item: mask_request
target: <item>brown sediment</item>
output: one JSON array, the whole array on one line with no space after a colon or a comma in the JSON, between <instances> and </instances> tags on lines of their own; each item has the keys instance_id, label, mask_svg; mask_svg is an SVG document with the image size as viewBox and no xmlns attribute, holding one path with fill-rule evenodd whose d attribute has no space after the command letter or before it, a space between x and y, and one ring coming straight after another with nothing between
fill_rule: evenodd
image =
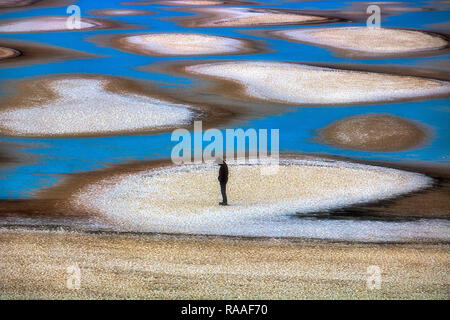
<instances>
[{"instance_id":1,"label":"brown sediment","mask_svg":"<svg viewBox=\"0 0 450 320\"><path fill-rule=\"evenodd\" d=\"M198 7L194 8L183 9L182 11L196 13L196 17L180 17L170 18L167 20L176 21L185 27L191 28L196 27L246 27L269 26L299 25L326 24L336 22L343 22L349 20L336 16L324 14L320 11L306 11L283 9L255 8L235 7L225 7L221 8L211 7ZM180 10L175 8L171 10Z\"/></svg>"},{"instance_id":2,"label":"brown sediment","mask_svg":"<svg viewBox=\"0 0 450 320\"><path fill-rule=\"evenodd\" d=\"M24 137L51 137L55 138L62 137L83 137L104 136L152 134L170 131L176 128L185 128L191 130L193 127L193 121L201 118L203 127L207 128L219 126L238 116L238 112L231 111L224 106L201 104L193 104L183 99L183 97L162 88L158 87L154 84L147 81L140 81L122 77L98 75L86 74L73 74L71 75L54 75L35 78L19 82L13 87L16 88L16 93L3 99L0 114L6 111L22 110L26 110L34 106L39 106L48 104L61 97L56 92L52 90L49 84L56 81L65 80L98 80L104 82L103 89L105 93L136 95L155 99L172 104L184 106L188 109L193 112L193 117L188 124L178 124L174 127L169 125L161 127L149 127L140 129L126 130L115 130L113 129L105 131L93 132L55 133L30 134L22 133L18 135ZM16 132L0 126L0 134L7 136L18 136Z\"/></svg>"},{"instance_id":3,"label":"brown sediment","mask_svg":"<svg viewBox=\"0 0 450 320\"><path fill-rule=\"evenodd\" d=\"M137 33L137 34L103 35L91 38L93 42L103 44L107 46L111 46L119 50L136 54L148 56L188 56L217 55L234 55L258 53L270 51L266 47L264 42L260 40L246 39L234 37L228 37L207 35L192 33L167 33L167 37L164 37L165 33ZM211 40L205 46L195 45L195 39L202 40ZM129 40L135 37L141 37L142 44L134 43ZM225 50L221 51L217 50L218 46L213 44L218 41L220 45ZM154 47L145 46L145 42L149 42ZM152 42L152 36L157 37L161 37L161 39L156 39ZM155 48L160 42L163 48ZM233 46L237 46L234 50L230 50ZM190 48L190 52L186 52L186 48ZM226 43L227 40L231 42L227 46ZM190 37L194 38L189 41L189 39L184 39ZM169 48L164 52L165 47ZM178 34L179 39L175 39Z\"/></svg>"},{"instance_id":4,"label":"brown sediment","mask_svg":"<svg viewBox=\"0 0 450 320\"><path fill-rule=\"evenodd\" d=\"M4 141L0 141L0 168L10 167L18 164L23 165L32 162L33 156L27 153L21 152L19 150L27 148L26 144L14 142Z\"/></svg>"},{"instance_id":5,"label":"brown sediment","mask_svg":"<svg viewBox=\"0 0 450 320\"><path fill-rule=\"evenodd\" d=\"M58 61L70 59L82 59L98 57L97 55L70 49L43 44L11 39L0 39L0 46L13 51L17 54L4 58L0 58L0 68L4 68L15 67L27 64L35 64L46 63L52 61Z\"/></svg>"},{"instance_id":6,"label":"brown sediment","mask_svg":"<svg viewBox=\"0 0 450 320\"><path fill-rule=\"evenodd\" d=\"M380 7L382 15L386 14L394 14L414 12L440 11L445 11L450 7L449 2L444 0L440 1L428 1L418 6L412 6L410 2L400 2L378 1L374 1L352 2L349 8L355 10L365 11L369 5L376 5Z\"/></svg>"},{"instance_id":7,"label":"brown sediment","mask_svg":"<svg viewBox=\"0 0 450 320\"><path fill-rule=\"evenodd\" d=\"M210 79L203 79L199 78L192 84L175 85L176 93L186 101L195 104L206 104L220 109L224 107L234 114L234 119L229 120L234 122L226 125L238 126L249 120L259 119L271 115L276 115L296 111L291 107L272 103L264 101L255 102L250 100L245 100L231 94L224 94L231 88L238 90L239 86L228 82L222 87L222 83L211 85ZM187 76L182 71L185 66L198 63L199 60L195 60L181 59L183 60L160 62L135 68L138 70L152 73L173 74L177 76ZM200 60L203 61L219 61L217 60ZM175 84L169 83L173 86Z\"/></svg>"},{"instance_id":8,"label":"brown sediment","mask_svg":"<svg viewBox=\"0 0 450 320\"><path fill-rule=\"evenodd\" d=\"M251 1L243 1L235 0L237 1L223 0L151 0L149 1L143 0L141 1L128 1L119 3L122 5L149 5L158 4L176 6L211 6L218 5L222 6L233 5L254 5L259 3Z\"/></svg>"},{"instance_id":9,"label":"brown sediment","mask_svg":"<svg viewBox=\"0 0 450 320\"><path fill-rule=\"evenodd\" d=\"M332 122L318 131L318 140L323 143L335 145L347 149L378 152L389 152L412 149L424 143L429 135L429 130L426 130L424 125L408 119L388 114L364 114L349 117Z\"/></svg>"},{"instance_id":10,"label":"brown sediment","mask_svg":"<svg viewBox=\"0 0 450 320\"><path fill-rule=\"evenodd\" d=\"M164 1L154 1L154 3L159 4L167 5L182 6L201 6L220 5L224 5L234 1L227 1L207 0L170 0Z\"/></svg>"},{"instance_id":11,"label":"brown sediment","mask_svg":"<svg viewBox=\"0 0 450 320\"><path fill-rule=\"evenodd\" d=\"M438 59L434 60L428 60L422 61L417 64L418 69L422 70L426 69L427 70L431 70L428 72L434 72L435 74L439 74L446 75L447 79L450 79L450 61L447 59ZM447 80L446 79L442 78L443 80Z\"/></svg>"},{"instance_id":12,"label":"brown sediment","mask_svg":"<svg viewBox=\"0 0 450 320\"><path fill-rule=\"evenodd\" d=\"M0 60L2 60L18 56L19 54L20 56L20 52L14 49L5 47L0 47Z\"/></svg>"},{"instance_id":13,"label":"brown sediment","mask_svg":"<svg viewBox=\"0 0 450 320\"><path fill-rule=\"evenodd\" d=\"M3 0L0 4L0 12L5 12L19 10L25 10L39 8L46 8L66 6L73 4L76 0Z\"/></svg>"},{"instance_id":14,"label":"brown sediment","mask_svg":"<svg viewBox=\"0 0 450 320\"><path fill-rule=\"evenodd\" d=\"M328 62L324 63L318 62L304 62L305 65L324 67L329 67L337 69L359 71L406 76L419 77L446 81L450 81L449 65L447 60L428 60L416 65L406 66L387 64L379 65L355 63L336 63Z\"/></svg>"},{"instance_id":15,"label":"brown sediment","mask_svg":"<svg viewBox=\"0 0 450 320\"><path fill-rule=\"evenodd\" d=\"M450 8L450 1L448 0L432 0L428 2L433 5L436 4L436 5L445 9L448 8Z\"/></svg>"},{"instance_id":16,"label":"brown sediment","mask_svg":"<svg viewBox=\"0 0 450 320\"><path fill-rule=\"evenodd\" d=\"M351 208L345 211L347 215L355 217L359 216L388 217L394 217L421 218L425 217L430 218L437 218L450 219L450 199L448 195L450 192L450 183L448 178L440 181L431 189L425 191L400 198L392 202L388 201L373 205L369 205Z\"/></svg>"},{"instance_id":17,"label":"brown sediment","mask_svg":"<svg viewBox=\"0 0 450 320\"><path fill-rule=\"evenodd\" d=\"M358 104L358 105L378 103L387 103L395 101L415 101L430 97L443 98L450 96L446 89L448 83L429 78L402 75L399 71L409 69L401 67L391 73L387 66L362 66L347 64L309 63L302 63L262 61L252 61L208 60L203 62L178 62L170 64L166 64L163 68L172 72L185 75L192 75L204 81L208 85L204 90L211 93L232 96L244 101L267 102L278 104L308 106L338 105L340 106ZM353 103L347 94L343 100L334 99L329 101L323 90L324 86L323 81L331 82L331 77L340 75L333 71L340 71L344 73L348 73L346 77L333 84L329 89L342 85L342 91L355 90L360 86L364 86L364 93L369 89L367 82L360 79L356 82L356 78L365 78L374 86L374 96L371 100L367 94L363 98L359 95ZM301 100L298 92L293 90L294 84L298 90L305 89L299 84L304 81L302 72L294 73L294 68L300 68L305 71L308 66L319 66L324 71L329 71L329 75L320 82L308 81L308 90L311 90L313 85L322 86L321 94L315 95L315 99L307 95L301 95ZM222 68L226 64L236 68L240 63L242 68L247 65L256 70L242 72L239 76L234 74L235 69L227 68L228 75L207 74L209 72L218 74L220 70L211 71L211 68L216 67ZM404 93L397 97L398 90L393 91L393 87L385 85L387 80L409 89L408 94ZM286 72L286 82L281 84L284 89L280 89L280 81L274 86L276 77L281 77L281 72ZM427 73L436 74L441 72L424 68L416 71L423 75ZM419 89L430 90L429 94L418 94ZM385 87L384 91L378 91L377 84ZM261 96L261 86L268 87L262 92L267 96ZM203 67L210 68L210 70L197 71ZM390 92L393 97L382 97ZM448 73L441 73L443 77L448 78ZM336 88L328 93L337 93ZM378 83L375 78L384 79ZM353 81L350 75L356 75ZM274 71L278 65L280 70ZM280 96L282 92L286 92L284 96ZM355 82L350 86L349 81ZM344 66L351 66L346 70ZM256 71L261 71L260 76ZM362 72L352 73L357 70ZM258 81L253 83L253 78ZM268 68L262 68L267 64ZM295 81L291 77L297 77ZM417 90L411 90L415 86ZM289 96L287 87L289 85ZM317 72L316 77L320 76Z\"/></svg>"},{"instance_id":18,"label":"brown sediment","mask_svg":"<svg viewBox=\"0 0 450 320\"><path fill-rule=\"evenodd\" d=\"M384 11L393 12L421 12L432 11L437 10L433 8L421 7L414 7L390 6L382 6L382 10Z\"/></svg>"},{"instance_id":19,"label":"brown sediment","mask_svg":"<svg viewBox=\"0 0 450 320\"><path fill-rule=\"evenodd\" d=\"M0 236L2 251L0 279L1 299L235 299L448 299L449 245L445 243L437 244L373 244L323 243L311 241L282 241L235 239L219 237L185 237L114 234L102 233L98 234L39 231L19 229L1 229ZM367 286L368 266L379 266L381 274L381 286L379 290L370 290ZM80 269L80 290L68 289L68 267L74 265Z\"/></svg>"},{"instance_id":20,"label":"brown sediment","mask_svg":"<svg viewBox=\"0 0 450 320\"><path fill-rule=\"evenodd\" d=\"M331 214L338 217L363 218L378 217L382 219L450 218L450 200L448 196L450 189L450 171L448 166L431 163L406 163L359 160L323 154L290 154L281 154L280 157L285 158L312 160L336 160L350 163L365 164L421 173L434 179L435 183L430 187L392 199L379 201L363 204L354 205L332 211ZM63 223L67 221L78 222L82 225L92 218L105 222L104 217L99 217L94 213L81 208L76 208L67 201L81 189L104 180L123 175L138 173L154 169L168 168L174 165L170 159L143 161L112 165L100 170L67 175L54 187L43 189L35 193L35 198L27 200L0 200L0 219L12 221L25 218L40 221L46 221Z\"/></svg>"},{"instance_id":21,"label":"brown sediment","mask_svg":"<svg viewBox=\"0 0 450 320\"><path fill-rule=\"evenodd\" d=\"M12 199L0 200L0 219L4 221L14 221L18 219L32 219L33 221L50 222L63 222L68 220L82 223L93 217L91 213L81 210L74 210L74 208L68 206L67 201L72 194L78 189L112 175L118 175L133 172L138 172L147 169L164 167L172 164L171 160L153 160L148 162L135 162L124 164L114 165L110 165L106 168L96 171L90 171L74 174L69 174L63 177L56 186L38 191L33 199Z\"/></svg>"},{"instance_id":22,"label":"brown sediment","mask_svg":"<svg viewBox=\"0 0 450 320\"><path fill-rule=\"evenodd\" d=\"M10 164L10 163L14 162L12 157L7 153L3 150L0 149L0 166L4 167L6 164Z\"/></svg>"},{"instance_id":23,"label":"brown sediment","mask_svg":"<svg viewBox=\"0 0 450 320\"><path fill-rule=\"evenodd\" d=\"M446 22L436 23L428 25L426 26L433 29L441 31L447 34L450 34L450 22L448 21Z\"/></svg>"},{"instance_id":24,"label":"brown sediment","mask_svg":"<svg viewBox=\"0 0 450 320\"><path fill-rule=\"evenodd\" d=\"M428 4L425 6L415 7L417 6L412 6L406 2L400 2L378 1L362 1L360 2L352 2L350 8L356 10L360 10L365 11L369 5L376 5L380 7L382 15L386 12L398 13L407 12L415 12L434 11L439 9L432 7Z\"/></svg>"},{"instance_id":25,"label":"brown sediment","mask_svg":"<svg viewBox=\"0 0 450 320\"><path fill-rule=\"evenodd\" d=\"M89 14L100 16L142 16L154 14L156 13L155 11L138 9L100 9L96 10L93 10L89 11Z\"/></svg>"},{"instance_id":26,"label":"brown sediment","mask_svg":"<svg viewBox=\"0 0 450 320\"><path fill-rule=\"evenodd\" d=\"M40 1L41 0L2 0L4 1L0 2L0 8L4 8L19 7L29 6Z\"/></svg>"},{"instance_id":27,"label":"brown sediment","mask_svg":"<svg viewBox=\"0 0 450 320\"><path fill-rule=\"evenodd\" d=\"M67 16L38 16L36 17L30 17L10 19L5 19L0 22L0 34L5 33L27 33L50 32L65 32L72 31L76 32L85 31L106 29L110 30L121 29L133 29L139 27L138 25L109 19L100 18L82 17L81 20L81 24L85 24L86 26L79 29L71 29L66 26ZM20 27L19 23L27 23L29 25ZM55 25L51 25L50 21ZM11 25L11 29L7 27ZM14 23L17 26L14 28Z\"/></svg>"},{"instance_id":28,"label":"brown sediment","mask_svg":"<svg viewBox=\"0 0 450 320\"><path fill-rule=\"evenodd\" d=\"M449 34L421 30L417 29L383 28L349 27L338 27L336 28L294 29L284 30L262 30L252 31L253 34L269 36L293 42L315 45L332 50L339 56L350 58L369 59L376 58L423 57L437 55L444 55L450 53ZM335 45L325 40L328 32L331 40L336 41ZM411 48L406 50L404 45L400 41L406 44L410 44ZM388 48L392 47L392 50L380 50L381 46ZM428 47L424 45L427 40L430 43ZM351 32L360 33L352 36ZM383 33L391 33L392 35L383 35ZM406 42L406 36L410 37ZM295 36L295 32L300 33Z\"/></svg>"},{"instance_id":29,"label":"brown sediment","mask_svg":"<svg viewBox=\"0 0 450 320\"><path fill-rule=\"evenodd\" d=\"M448 195L450 192L450 169L447 163L419 162L415 163L401 162L389 162L367 161L358 160L357 162L377 165L388 166L392 168L421 173L433 178L436 181L432 187L391 200L382 201L375 203L347 208L344 212L340 211L336 211L337 216L342 213L354 217L361 216L370 216L383 218L387 217L398 218L437 218L450 219L450 198Z\"/></svg>"}]
</instances>

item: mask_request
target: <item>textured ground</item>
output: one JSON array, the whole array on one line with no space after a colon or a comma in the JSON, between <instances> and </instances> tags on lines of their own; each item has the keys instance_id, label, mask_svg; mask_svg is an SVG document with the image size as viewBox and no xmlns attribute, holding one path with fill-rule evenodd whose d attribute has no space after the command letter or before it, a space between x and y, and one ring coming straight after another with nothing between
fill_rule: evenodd
<instances>
[{"instance_id":1,"label":"textured ground","mask_svg":"<svg viewBox=\"0 0 450 320\"><path fill-rule=\"evenodd\" d=\"M124 51L129 51L137 54L153 56L181 56L204 55L211 55L234 54L250 53L256 50L253 46L251 41L218 36L190 33L155 33L151 34L146 34L121 37L112 41L113 45L117 48Z\"/></svg>"},{"instance_id":2,"label":"textured ground","mask_svg":"<svg viewBox=\"0 0 450 320\"><path fill-rule=\"evenodd\" d=\"M101 16L136 16L149 15L155 13L154 11L137 9L101 9L97 10L94 10L90 11L91 14Z\"/></svg>"},{"instance_id":3,"label":"textured ground","mask_svg":"<svg viewBox=\"0 0 450 320\"><path fill-rule=\"evenodd\" d=\"M189 10L191 12L207 16L204 18L200 18L196 17L183 19L182 23L187 27L246 27L272 25L297 25L317 23L325 23L333 20L333 19L323 16L301 14L298 12L294 13L287 11L263 8L261 9L238 7L215 7L205 8L200 7Z\"/></svg>"},{"instance_id":4,"label":"textured ground","mask_svg":"<svg viewBox=\"0 0 450 320\"><path fill-rule=\"evenodd\" d=\"M289 40L308 43L316 45L320 45L334 49L338 49L347 50L351 52L356 52L378 54L401 54L432 50L438 50L447 46L448 42L442 37L419 31L402 29L384 28L350 27L344 27L340 28L327 28L299 29L276 31L272 34Z\"/></svg>"},{"instance_id":5,"label":"textured ground","mask_svg":"<svg viewBox=\"0 0 450 320\"><path fill-rule=\"evenodd\" d=\"M281 158L279 168L267 176L271 167L261 164L248 165L243 162L229 161L230 181L227 186L230 206L219 206L220 196L217 180L217 164L173 166L157 169L148 169L126 174L113 174L81 186L73 184L66 211L76 212L80 210L88 216L97 216L113 223L120 230L130 230L142 232L159 232L248 236L291 237L365 241L408 241L422 239L449 240L448 223L438 220L416 220L401 223L353 219L308 219L309 214L324 217L329 210L388 199L432 187L433 181L424 175L378 167L320 159L310 161L290 158Z\"/></svg>"},{"instance_id":6,"label":"textured ground","mask_svg":"<svg viewBox=\"0 0 450 320\"><path fill-rule=\"evenodd\" d=\"M418 244L400 245L344 244L279 241L189 237L105 235L28 231L19 232L3 229L0 233L0 241L2 248L0 275L0 298L141 298L244 299L262 298L305 299L313 298L336 299L346 298L449 299L449 244ZM381 289L372 290L367 289L367 267L376 264L381 270ZM66 269L75 263L80 267L81 275L80 290L68 289L66 283L69 276Z\"/></svg>"},{"instance_id":7,"label":"textured ground","mask_svg":"<svg viewBox=\"0 0 450 320\"><path fill-rule=\"evenodd\" d=\"M0 47L0 60L8 58L13 57L19 54L19 52L11 48L8 48Z\"/></svg>"},{"instance_id":8,"label":"textured ground","mask_svg":"<svg viewBox=\"0 0 450 320\"><path fill-rule=\"evenodd\" d=\"M337 145L344 148L369 151L384 152L412 149L424 142L428 134L423 125L409 120L405 118L395 116L388 114L364 114L341 119L333 122L320 130L320 140L326 143Z\"/></svg>"},{"instance_id":9,"label":"textured ground","mask_svg":"<svg viewBox=\"0 0 450 320\"><path fill-rule=\"evenodd\" d=\"M43 32L74 31L113 28L119 27L124 28L125 26L129 27L130 25L112 20L96 18L81 18L79 25L71 25L67 23L67 16L39 16L37 17L29 17L13 19L4 19L0 24L0 33L20 33Z\"/></svg>"},{"instance_id":10,"label":"textured ground","mask_svg":"<svg viewBox=\"0 0 450 320\"><path fill-rule=\"evenodd\" d=\"M0 131L3 135L22 136L60 136L99 135L107 133L117 134L121 132L146 131L158 130L182 126L190 123L195 113L190 105L178 104L171 100L161 98L148 92L140 94L128 89L124 83L115 78L90 76L63 76L48 78L41 78L21 83L22 92L3 103L0 112Z\"/></svg>"},{"instance_id":11,"label":"textured ground","mask_svg":"<svg viewBox=\"0 0 450 320\"><path fill-rule=\"evenodd\" d=\"M263 61L239 61L237 62L227 62L207 63L191 65L184 68L185 72L199 76L228 82L236 85L232 87L229 94L240 95L244 98L259 101L299 105L330 105L361 104L383 102L390 102L415 99L436 96L448 96L450 92L450 83L429 79L410 76L401 76L371 72L361 72L328 68L321 68L298 64Z\"/></svg>"}]
</instances>

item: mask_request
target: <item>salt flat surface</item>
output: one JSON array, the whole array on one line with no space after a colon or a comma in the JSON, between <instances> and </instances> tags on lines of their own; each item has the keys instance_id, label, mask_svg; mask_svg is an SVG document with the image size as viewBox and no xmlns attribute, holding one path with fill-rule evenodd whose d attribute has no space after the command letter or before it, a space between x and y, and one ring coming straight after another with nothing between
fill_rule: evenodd
<instances>
[{"instance_id":1,"label":"salt flat surface","mask_svg":"<svg viewBox=\"0 0 450 320\"><path fill-rule=\"evenodd\" d=\"M242 7L214 7L210 8L200 8L194 12L205 13L212 16L212 17L204 19L204 21L198 23L198 26L205 27L228 27L251 26L274 25L293 24L297 23L300 24L324 21L329 19L325 17L291 13L278 10L246 8Z\"/></svg>"},{"instance_id":2,"label":"salt flat surface","mask_svg":"<svg viewBox=\"0 0 450 320\"><path fill-rule=\"evenodd\" d=\"M235 81L241 84L247 96L261 100L291 104L300 104L329 105L371 103L382 101L391 101L437 95L450 94L450 84L446 82L410 76L400 76L369 72L350 71L288 63L257 61L239 61L235 62L223 62L199 64L185 67L185 71L189 73Z\"/></svg>"},{"instance_id":3,"label":"salt flat surface","mask_svg":"<svg viewBox=\"0 0 450 320\"><path fill-rule=\"evenodd\" d=\"M160 232L254 236L299 237L367 241L396 241L418 239L449 239L449 223L444 221L428 220L409 222L398 222L301 218L302 214L329 210L360 203L389 198L424 188L431 183L431 179L423 175L404 171L328 160L310 160L283 159L276 175L261 175L262 163L250 165L240 162L229 162L230 174L228 189L229 206L219 206L220 191L217 179L217 166L212 164L186 165L155 169L112 177L84 187L72 196L70 204L77 208L83 208L91 213L96 213L115 223L119 229L147 232Z\"/></svg>"},{"instance_id":4,"label":"salt flat surface","mask_svg":"<svg viewBox=\"0 0 450 320\"><path fill-rule=\"evenodd\" d=\"M414 30L383 28L351 27L344 27L340 28L291 29L278 31L274 33L291 40L302 41L320 45L369 53L382 53L386 54L405 53L410 53L420 51L433 50L440 49L448 45L447 41L440 37Z\"/></svg>"},{"instance_id":5,"label":"salt flat surface","mask_svg":"<svg viewBox=\"0 0 450 320\"><path fill-rule=\"evenodd\" d=\"M0 33L30 32L49 31L63 31L70 30L67 25L67 17L45 16L47 17L37 17L21 18L16 20L8 21L4 21L0 23ZM80 29L87 29L96 27L99 25L92 22L81 19L80 24Z\"/></svg>"},{"instance_id":6,"label":"salt flat surface","mask_svg":"<svg viewBox=\"0 0 450 320\"><path fill-rule=\"evenodd\" d=\"M199 6L206 5L204 6L213 5L217 5L222 4L225 2L223 1L203 0L169 0L165 1L160 1L158 2L167 5L186 6Z\"/></svg>"},{"instance_id":7,"label":"salt flat surface","mask_svg":"<svg viewBox=\"0 0 450 320\"><path fill-rule=\"evenodd\" d=\"M188 124L195 113L187 106L146 96L123 92L117 93L105 90L106 80L88 79L63 79L50 81L49 88L57 95L55 99L41 100L36 101L34 105L20 108L0 110L0 130L16 136L67 135L102 133L108 133L122 131L131 131L162 128Z\"/></svg>"},{"instance_id":8,"label":"salt flat surface","mask_svg":"<svg viewBox=\"0 0 450 320\"><path fill-rule=\"evenodd\" d=\"M200 34L186 33L154 33L120 38L121 47L126 50L128 45L132 45L134 50L144 54L153 55L209 55L229 53L238 53L246 47L245 42L241 40L225 37Z\"/></svg>"},{"instance_id":9,"label":"salt flat surface","mask_svg":"<svg viewBox=\"0 0 450 320\"><path fill-rule=\"evenodd\" d=\"M153 14L154 12L148 10L134 9L98 9L100 10L95 10L91 11L92 14L102 16L136 16Z\"/></svg>"}]
</instances>

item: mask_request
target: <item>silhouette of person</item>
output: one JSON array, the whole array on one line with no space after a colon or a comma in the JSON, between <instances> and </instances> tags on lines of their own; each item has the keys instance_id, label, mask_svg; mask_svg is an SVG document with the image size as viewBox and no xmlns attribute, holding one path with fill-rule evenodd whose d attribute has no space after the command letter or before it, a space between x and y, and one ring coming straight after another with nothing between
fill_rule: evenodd
<instances>
[{"instance_id":1,"label":"silhouette of person","mask_svg":"<svg viewBox=\"0 0 450 320\"><path fill-rule=\"evenodd\" d=\"M216 158L216 163L220 166L218 179L220 184L221 191L222 197L222 202L218 203L221 205L227 205L226 185L228 180L228 167L224 160L220 158Z\"/></svg>"}]
</instances>

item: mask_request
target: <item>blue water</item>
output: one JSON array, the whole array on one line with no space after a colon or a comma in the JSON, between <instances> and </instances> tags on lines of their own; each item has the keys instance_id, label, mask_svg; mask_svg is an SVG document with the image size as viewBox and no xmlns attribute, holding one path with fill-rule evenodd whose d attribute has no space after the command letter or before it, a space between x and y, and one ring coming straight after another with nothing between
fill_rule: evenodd
<instances>
[{"instance_id":1,"label":"blue water","mask_svg":"<svg viewBox=\"0 0 450 320\"><path fill-rule=\"evenodd\" d=\"M449 162L450 120L450 99L434 99L424 101L364 106L344 106L311 108L294 106L286 113L247 121L240 126L244 128L267 129L280 128L280 151L310 153L323 153L371 160ZM336 56L330 50L313 46L249 35L248 28L182 28L174 22L160 19L188 14L171 10L165 5L123 6L117 1L102 0L98 1L81 0L76 3L81 9L82 16L92 16L87 12L93 9L112 8L138 8L156 11L155 15L130 17L107 17L109 18L140 25L140 28L129 30L106 30L75 32L15 34L2 34L1 37L49 44L99 55L97 58L64 61L0 69L0 79L3 84L13 79L24 79L42 75L66 73L86 73L116 75L151 80L173 86L192 85L193 79L139 70L142 66L186 58L174 57L145 57L101 46L93 42L90 38L101 34L143 32L192 32L260 39L264 40L274 52L246 55L201 57L201 59L270 60L305 62L333 62L375 64L391 64L426 67L436 61L446 61L449 55L420 58L376 59L348 59ZM0 199L31 198L40 189L52 186L67 174L98 169L114 163L121 163L133 160L149 160L159 158L168 158L175 143L170 141L170 133L150 135L90 138L24 139L0 137L0 144L7 142L19 142L22 147L12 150L17 153L24 153L33 158L31 162L19 163L0 169ZM429 127L433 136L426 144L416 149L402 152L382 153L351 151L317 143L313 138L316 130L331 122L348 116L373 112L393 114L419 121ZM415 28L433 30L430 25L449 21L449 10L401 13L385 17L382 26ZM262 1L265 7L276 8L309 9L343 9L351 6L351 1L322 1L300 2ZM47 15L66 15L66 7L33 9L0 14L0 19ZM432 1L409 1L412 6L430 6ZM333 26L349 24L341 23Z\"/></svg>"}]
</instances>

